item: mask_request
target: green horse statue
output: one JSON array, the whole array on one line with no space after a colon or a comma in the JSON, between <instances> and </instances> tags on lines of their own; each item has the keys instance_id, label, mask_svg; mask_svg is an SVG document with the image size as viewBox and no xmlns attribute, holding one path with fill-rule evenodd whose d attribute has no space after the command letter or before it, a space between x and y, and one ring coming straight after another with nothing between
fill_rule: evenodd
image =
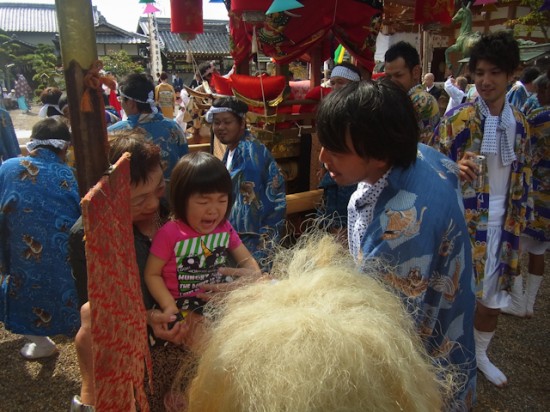
<instances>
[{"instance_id":1,"label":"green horse statue","mask_svg":"<svg viewBox=\"0 0 550 412\"><path fill-rule=\"evenodd\" d=\"M452 19L452 24L461 23L460 31L455 43L446 49L445 54L445 61L448 68L452 70L452 64L450 60L450 53L455 52L459 52L462 54L461 58L468 57L473 46L480 38L480 32L472 32L472 13L470 9L470 2L467 5L460 8Z\"/></svg>"}]
</instances>

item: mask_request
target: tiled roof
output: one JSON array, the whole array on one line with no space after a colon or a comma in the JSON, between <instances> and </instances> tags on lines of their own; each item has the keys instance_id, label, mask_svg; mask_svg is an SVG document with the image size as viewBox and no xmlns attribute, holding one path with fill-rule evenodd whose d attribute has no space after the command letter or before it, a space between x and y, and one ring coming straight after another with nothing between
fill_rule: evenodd
<instances>
[{"instance_id":1,"label":"tiled roof","mask_svg":"<svg viewBox=\"0 0 550 412\"><path fill-rule=\"evenodd\" d=\"M30 32L53 33L58 32L56 10L56 6L53 4L14 3L13 3L0 3L0 28L5 31L10 32Z\"/></svg>"},{"instance_id":2,"label":"tiled roof","mask_svg":"<svg viewBox=\"0 0 550 412\"><path fill-rule=\"evenodd\" d=\"M149 44L149 39L147 36L140 34L128 32L116 26L109 24L100 16L99 23L95 28L96 36L96 43L103 44Z\"/></svg>"},{"instance_id":3,"label":"tiled roof","mask_svg":"<svg viewBox=\"0 0 550 412\"><path fill-rule=\"evenodd\" d=\"M16 35L14 35L10 38L12 39L8 42L12 43L11 42L19 44L22 47L30 50L34 50L38 47L37 46L29 43L22 40L18 39Z\"/></svg>"},{"instance_id":4,"label":"tiled roof","mask_svg":"<svg viewBox=\"0 0 550 412\"><path fill-rule=\"evenodd\" d=\"M10 33L16 33L20 32L31 33L58 33L56 6L52 4L18 3L0 3L0 29ZM96 34L96 42L100 44L148 44L149 40L146 36L140 34L128 32L118 27L108 23L98 10L96 6L92 8Z\"/></svg>"},{"instance_id":5,"label":"tiled roof","mask_svg":"<svg viewBox=\"0 0 550 412\"><path fill-rule=\"evenodd\" d=\"M204 20L204 33L197 35L195 39L188 42L182 40L179 35L170 31L170 18L157 18L160 39L164 43L164 48L163 52L168 55L186 54L187 50L190 48L193 54L197 56L227 56L230 52L229 44L228 21L222 20ZM148 35L148 22L147 17L140 17L139 26L142 32Z\"/></svg>"}]
</instances>

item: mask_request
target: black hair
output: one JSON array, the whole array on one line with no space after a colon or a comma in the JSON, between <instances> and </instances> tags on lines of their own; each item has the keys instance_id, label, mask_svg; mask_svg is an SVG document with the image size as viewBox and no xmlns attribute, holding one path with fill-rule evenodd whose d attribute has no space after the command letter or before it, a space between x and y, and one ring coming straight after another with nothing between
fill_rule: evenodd
<instances>
[{"instance_id":1,"label":"black hair","mask_svg":"<svg viewBox=\"0 0 550 412\"><path fill-rule=\"evenodd\" d=\"M208 76L212 73L207 74L207 71L211 69L213 64L211 61L206 61L201 63L200 63L197 68L197 74L198 74L203 78Z\"/></svg>"},{"instance_id":2,"label":"black hair","mask_svg":"<svg viewBox=\"0 0 550 412\"><path fill-rule=\"evenodd\" d=\"M406 92L397 85L386 79L374 82L365 81L349 83L341 89L331 93L321 101L317 113L317 129L319 140L322 146L331 151L339 153L349 153L350 149L346 144L346 136L349 132L355 152L363 158L371 158L388 161L392 165L403 167L407 167L416 161L419 128L415 111L411 101Z\"/></svg>"},{"instance_id":3,"label":"black hair","mask_svg":"<svg viewBox=\"0 0 550 412\"><path fill-rule=\"evenodd\" d=\"M240 100L233 96L226 96L215 99L212 104L212 107L224 107L229 108L233 111L229 113L231 113L241 122L245 117L237 115L239 114L245 115L248 111L248 105Z\"/></svg>"},{"instance_id":4,"label":"black hair","mask_svg":"<svg viewBox=\"0 0 550 412\"><path fill-rule=\"evenodd\" d=\"M541 74L539 69L536 67L531 66L524 69L520 78L520 80L523 84L527 84L531 83Z\"/></svg>"},{"instance_id":5,"label":"black hair","mask_svg":"<svg viewBox=\"0 0 550 412\"><path fill-rule=\"evenodd\" d=\"M541 75L534 80L533 83L537 90L538 98L540 105L544 106L550 103L550 100L547 100L548 96L548 92L547 92L550 87L550 69L549 72Z\"/></svg>"},{"instance_id":6,"label":"black hair","mask_svg":"<svg viewBox=\"0 0 550 412\"><path fill-rule=\"evenodd\" d=\"M60 96L57 104L58 104L59 109L63 112L64 109L67 105L68 107L68 98L66 93L64 91L61 96Z\"/></svg>"},{"instance_id":7,"label":"black hair","mask_svg":"<svg viewBox=\"0 0 550 412\"><path fill-rule=\"evenodd\" d=\"M508 74L512 74L520 63L520 59L518 43L510 32L504 31L500 31L495 33L483 34L478 42L475 43L470 52L469 71L475 73L477 65L480 60L485 60L496 66L501 70Z\"/></svg>"},{"instance_id":8,"label":"black hair","mask_svg":"<svg viewBox=\"0 0 550 412\"><path fill-rule=\"evenodd\" d=\"M31 137L30 135L31 141L44 141L52 139L59 140L63 140L67 142L71 142L71 134L69 128L66 123L62 121L57 117L47 117L37 122L32 128ZM61 150L46 143L43 145L39 144L37 147L45 148L57 154L61 153Z\"/></svg>"},{"instance_id":9,"label":"black hair","mask_svg":"<svg viewBox=\"0 0 550 412\"><path fill-rule=\"evenodd\" d=\"M403 41L399 41L390 47L386 52L384 58L384 62L391 62L401 57L404 59L406 67L411 71L412 71L414 67L420 65L420 58L418 52L414 46L407 42Z\"/></svg>"},{"instance_id":10,"label":"black hair","mask_svg":"<svg viewBox=\"0 0 550 412\"><path fill-rule=\"evenodd\" d=\"M154 92L155 86L153 82L144 74L138 73L133 73L126 76L119 84L119 90L125 95L134 99L140 100L142 102L136 102L137 108L140 112L144 112L148 113L151 112L151 107L149 103L140 103L148 100L150 92Z\"/></svg>"},{"instance_id":11,"label":"black hair","mask_svg":"<svg viewBox=\"0 0 550 412\"><path fill-rule=\"evenodd\" d=\"M151 141L147 139L147 132L141 128L137 127L132 129L116 131L109 134L109 141L110 147L108 156L110 164L115 164L124 153L128 151L131 155L130 162L130 178L131 184L136 185L142 183L147 183L151 174L158 166L162 166L159 147Z\"/></svg>"},{"instance_id":12,"label":"black hair","mask_svg":"<svg viewBox=\"0 0 550 412\"><path fill-rule=\"evenodd\" d=\"M69 142L71 141L71 135L68 126L57 118L53 117L48 117L38 122L33 126L31 134L31 140L47 140L51 139L62 140Z\"/></svg>"},{"instance_id":13,"label":"black hair","mask_svg":"<svg viewBox=\"0 0 550 412\"><path fill-rule=\"evenodd\" d=\"M178 162L171 173L170 184L170 192L169 199L171 212L175 218L184 222L188 223L186 219L186 213L190 196L196 194L225 193L228 197L228 205L225 217L227 219L230 213L233 202L233 191L231 178L223 162L211 154L204 152L195 152L184 156Z\"/></svg>"}]
</instances>

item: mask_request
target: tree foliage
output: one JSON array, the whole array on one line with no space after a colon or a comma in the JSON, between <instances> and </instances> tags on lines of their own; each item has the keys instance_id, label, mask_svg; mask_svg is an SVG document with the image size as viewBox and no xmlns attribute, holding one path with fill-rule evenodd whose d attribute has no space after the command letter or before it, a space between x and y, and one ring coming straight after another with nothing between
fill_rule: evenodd
<instances>
[{"instance_id":1,"label":"tree foliage","mask_svg":"<svg viewBox=\"0 0 550 412\"><path fill-rule=\"evenodd\" d=\"M31 66L33 73L32 80L37 86L35 91L35 95L39 95L44 88L49 87L57 87L65 91L65 81L62 69L58 64L58 58L55 54L53 46L43 44L39 44L34 53L21 56L20 58L22 62Z\"/></svg>"},{"instance_id":2,"label":"tree foliage","mask_svg":"<svg viewBox=\"0 0 550 412\"><path fill-rule=\"evenodd\" d=\"M59 58L55 53L53 45L40 44L35 47L26 45L18 41L15 36L11 37L4 32L0 30L0 66L1 80L7 87L11 87L18 73L23 73L31 85L36 87L34 93L37 97L45 87L53 86L65 89L65 83L62 69L58 66Z\"/></svg>"},{"instance_id":3,"label":"tree foliage","mask_svg":"<svg viewBox=\"0 0 550 412\"><path fill-rule=\"evenodd\" d=\"M3 31L0 30L0 76L1 80L7 87L11 87L11 84L14 79L15 71L14 69L19 66L19 61L18 56L21 52L19 44L15 42L13 38L8 35Z\"/></svg>"},{"instance_id":4,"label":"tree foliage","mask_svg":"<svg viewBox=\"0 0 550 412\"><path fill-rule=\"evenodd\" d=\"M135 72L140 73L144 72L144 68L139 64L134 62L126 51L122 50L105 56L101 59L104 66L104 70L112 73L119 79L127 75Z\"/></svg>"},{"instance_id":5,"label":"tree foliage","mask_svg":"<svg viewBox=\"0 0 550 412\"><path fill-rule=\"evenodd\" d=\"M516 35L529 34L537 29L542 32L546 42L550 41L548 29L550 26L550 11L538 11L543 4L544 0L520 0L519 5L530 8L530 11L527 15L513 19L507 22L508 26L513 28ZM504 0L505 3L510 3L515 0Z\"/></svg>"}]
</instances>

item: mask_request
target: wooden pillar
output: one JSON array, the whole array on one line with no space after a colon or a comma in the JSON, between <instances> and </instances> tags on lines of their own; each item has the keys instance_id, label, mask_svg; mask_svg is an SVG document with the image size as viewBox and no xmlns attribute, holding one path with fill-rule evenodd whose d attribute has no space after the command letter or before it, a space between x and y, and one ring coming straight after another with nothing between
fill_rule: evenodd
<instances>
[{"instance_id":1,"label":"wooden pillar","mask_svg":"<svg viewBox=\"0 0 550 412\"><path fill-rule=\"evenodd\" d=\"M322 80L321 75L321 69L323 66L322 51L320 45L316 45L311 51L311 66L310 83L310 87L312 88L320 85Z\"/></svg>"},{"instance_id":2,"label":"wooden pillar","mask_svg":"<svg viewBox=\"0 0 550 412\"><path fill-rule=\"evenodd\" d=\"M84 79L97 59L96 42L91 2L90 0L55 0L60 37L60 43L65 77L70 118L77 170L77 179L81 198L95 184L108 168L109 164L107 156L108 148L104 109L104 103L101 95L90 88L89 94L92 111L84 113L81 109L82 97L85 91Z\"/></svg>"},{"instance_id":3,"label":"wooden pillar","mask_svg":"<svg viewBox=\"0 0 550 412\"><path fill-rule=\"evenodd\" d=\"M238 74L245 75L249 75L250 73L250 69L249 67L250 65L248 60L246 60L237 65L236 69Z\"/></svg>"}]
</instances>

